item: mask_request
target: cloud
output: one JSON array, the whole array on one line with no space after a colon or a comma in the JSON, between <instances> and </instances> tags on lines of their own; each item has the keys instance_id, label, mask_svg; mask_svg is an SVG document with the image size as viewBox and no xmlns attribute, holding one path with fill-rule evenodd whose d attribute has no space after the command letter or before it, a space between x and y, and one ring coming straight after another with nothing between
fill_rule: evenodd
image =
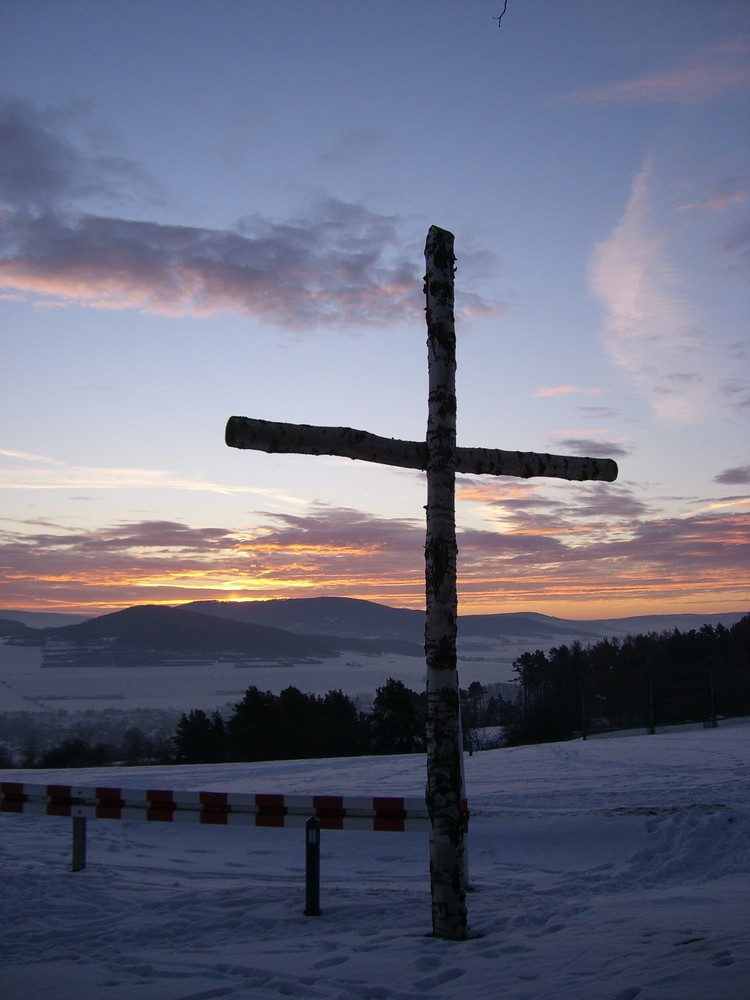
<instances>
[{"instance_id":1,"label":"cloud","mask_svg":"<svg viewBox=\"0 0 750 1000\"><path fill-rule=\"evenodd\" d=\"M368 162L375 156L392 151L393 143L387 134L379 130L371 128L359 128L345 131L328 151L318 157L318 162L322 165L328 167L359 167Z\"/></svg>"},{"instance_id":2,"label":"cloud","mask_svg":"<svg viewBox=\"0 0 750 1000\"><path fill-rule=\"evenodd\" d=\"M308 216L277 224L259 217L242 221L241 231L223 231L96 216L66 217L55 214L34 217L7 213L0 221L0 286L60 305L75 304L101 309L129 309L168 316L205 316L226 311L252 317L293 330L307 330L321 326L359 326L419 316L419 284L415 266L390 252L395 242L395 220L358 206L327 199L312 207Z\"/></svg>"},{"instance_id":3,"label":"cloud","mask_svg":"<svg viewBox=\"0 0 750 1000\"><path fill-rule=\"evenodd\" d=\"M698 51L681 65L665 71L658 71L638 77L560 95L555 102L593 106L606 106L628 104L688 104L705 103L721 96L727 92L745 89L750 82L750 46L743 38L735 42L707 47Z\"/></svg>"},{"instance_id":4,"label":"cloud","mask_svg":"<svg viewBox=\"0 0 750 1000\"><path fill-rule=\"evenodd\" d=\"M686 215L707 214L721 214L733 208L732 220L718 240L718 249L723 256L730 259L729 270L739 272L750 279L750 213L741 207L750 201L750 183L745 175L719 179L703 196L697 200L680 205L678 211Z\"/></svg>"},{"instance_id":5,"label":"cloud","mask_svg":"<svg viewBox=\"0 0 750 1000\"><path fill-rule=\"evenodd\" d=\"M750 218L744 218L737 221L729 227L721 242L720 249L725 256L735 258L736 263L728 265L733 269L740 271L746 276L750 276Z\"/></svg>"},{"instance_id":6,"label":"cloud","mask_svg":"<svg viewBox=\"0 0 750 1000\"><path fill-rule=\"evenodd\" d=\"M0 104L0 207L0 273L0 298L29 299L51 308L74 305L103 310L131 310L170 317L201 316L229 312L300 333L322 327L344 329L421 319L421 267L399 232L399 218L323 195L283 221L258 214L247 215L227 230L169 224L100 213L101 202L121 202L158 191L137 164L121 156L105 155L89 141L69 139L75 113L38 109L25 101L6 101ZM472 285L497 272L497 259L485 250L465 251L462 266L465 280L457 295L458 310L469 316L497 314L503 306L482 296ZM378 136L363 129L349 136L348 150L372 148ZM96 211L82 211L84 202Z\"/></svg>"},{"instance_id":7,"label":"cloud","mask_svg":"<svg viewBox=\"0 0 750 1000\"><path fill-rule=\"evenodd\" d=\"M98 491L144 489L171 490L218 493L226 495L245 494L270 497L287 503L298 504L302 501L273 489L251 486L233 486L190 477L168 470L148 469L133 467L97 467L69 465L63 461L42 456L8 450L0 450L0 455L10 460L5 464L0 464L0 490L33 490L38 491L79 490ZM80 496L76 499L88 499Z\"/></svg>"},{"instance_id":8,"label":"cloud","mask_svg":"<svg viewBox=\"0 0 750 1000\"><path fill-rule=\"evenodd\" d=\"M719 194L700 202L687 203L679 207L679 211L685 212L700 211L723 211L731 207L744 203L750 199L750 194L746 191L735 191L737 192Z\"/></svg>"},{"instance_id":9,"label":"cloud","mask_svg":"<svg viewBox=\"0 0 750 1000\"><path fill-rule=\"evenodd\" d=\"M746 176L731 176L718 179L703 195L696 200L684 203L678 206L678 211L685 216L707 215L720 215L730 210L732 220L718 238L718 250L725 258L731 258L728 268L750 278L750 213L742 208L750 199L750 182Z\"/></svg>"},{"instance_id":10,"label":"cloud","mask_svg":"<svg viewBox=\"0 0 750 1000\"><path fill-rule=\"evenodd\" d=\"M197 528L171 521L147 521L143 522L124 522L115 526L82 532L72 532L59 535L36 536L35 543L51 549L72 550L84 558L87 554L100 552L115 553L129 551L147 558L152 552L158 556L168 550L173 554L181 551L204 557L218 548L232 549L236 541L227 529L209 527Z\"/></svg>"},{"instance_id":11,"label":"cloud","mask_svg":"<svg viewBox=\"0 0 750 1000\"><path fill-rule=\"evenodd\" d=\"M503 266L501 258L493 251L475 247L470 234L462 239L457 258L457 267L460 277L455 290L455 305L456 313L468 318L478 317L497 316L507 312L507 304L494 298L489 299L476 291L476 287L487 281L496 285Z\"/></svg>"},{"instance_id":12,"label":"cloud","mask_svg":"<svg viewBox=\"0 0 750 1000\"><path fill-rule=\"evenodd\" d=\"M236 599L336 595L368 599L394 605L422 607L424 590L423 519L386 519L351 508L314 503L294 514L265 513L251 530L189 525L175 521L127 521L97 528L75 530L30 522L21 529L0 531L0 606L89 608L104 609L140 603L175 603L200 599ZM542 485L498 482L460 486L459 495L464 504L479 503L487 526L459 527L459 589L462 607L520 610L534 607L597 610L611 615L613 607L632 614L633 608L668 601L671 609L741 606L750 586L750 515L740 502L703 510L686 517L665 517L621 484Z\"/></svg>"},{"instance_id":13,"label":"cloud","mask_svg":"<svg viewBox=\"0 0 750 1000\"><path fill-rule=\"evenodd\" d=\"M676 611L692 609L705 611L718 605L744 607L750 581L750 514L738 504L685 517L665 517L638 498L628 488L614 484L590 484L571 493L562 489L541 491L526 484L526 492L496 490L495 507L498 529L493 532L472 529L459 534L461 600L488 608L502 601L507 609L526 609L535 606L565 608L575 617L577 607L587 608L586 614L612 614L605 608L617 607L617 614L630 614L660 606ZM489 503L490 488L483 499Z\"/></svg>"},{"instance_id":14,"label":"cloud","mask_svg":"<svg viewBox=\"0 0 750 1000\"><path fill-rule=\"evenodd\" d=\"M632 489L621 484L583 483L571 487L561 484L543 486L528 482L510 485L491 482L482 485L479 492L473 493L461 490L458 498L481 502L494 523L502 525L501 533L527 534L531 537L555 537L559 539L570 537L578 544L584 541L605 541L632 533L634 523L653 515L655 511L646 503L634 495Z\"/></svg>"},{"instance_id":15,"label":"cloud","mask_svg":"<svg viewBox=\"0 0 750 1000\"><path fill-rule=\"evenodd\" d=\"M714 482L727 485L743 485L750 484L750 465L732 467L724 470L714 477Z\"/></svg>"},{"instance_id":16,"label":"cloud","mask_svg":"<svg viewBox=\"0 0 750 1000\"><path fill-rule=\"evenodd\" d=\"M56 459L31 453L21 452L15 450L0 448L0 456L4 458L34 463L41 463L47 465L62 465L63 463Z\"/></svg>"},{"instance_id":17,"label":"cloud","mask_svg":"<svg viewBox=\"0 0 750 1000\"><path fill-rule=\"evenodd\" d=\"M629 455L630 451L621 444L613 442L601 440L597 438L569 437L556 437L555 446L561 448L565 451L575 455L591 457L606 457L619 458Z\"/></svg>"},{"instance_id":18,"label":"cloud","mask_svg":"<svg viewBox=\"0 0 750 1000\"><path fill-rule=\"evenodd\" d=\"M743 416L742 411L750 410L750 382L746 379L740 379L736 378L725 381L720 387L722 392L730 405L738 410Z\"/></svg>"},{"instance_id":19,"label":"cloud","mask_svg":"<svg viewBox=\"0 0 750 1000\"><path fill-rule=\"evenodd\" d=\"M24 101L3 101L0 107L0 147L2 151L0 170L0 196L4 203L42 208L57 204L65 197L71 194L72 178L83 173L81 159L71 145L55 132L55 117L36 110Z\"/></svg>"},{"instance_id":20,"label":"cloud","mask_svg":"<svg viewBox=\"0 0 750 1000\"><path fill-rule=\"evenodd\" d=\"M0 206L0 289L4 296L31 298L52 306L77 305L100 309L129 309L172 317L230 312L298 331L326 327L364 326L420 316L422 306L419 261L405 259L398 232L398 219L332 198L321 197L287 220L273 220L258 214L240 219L233 228L223 230L153 222L80 210L88 198L94 206L154 190L135 162L103 153L82 139L72 140L74 113L39 109L24 101L6 100L0 104Z\"/></svg>"},{"instance_id":21,"label":"cloud","mask_svg":"<svg viewBox=\"0 0 750 1000\"><path fill-rule=\"evenodd\" d=\"M581 406L577 409L584 417L596 420L615 419L618 415L618 410L612 407L598 406Z\"/></svg>"},{"instance_id":22,"label":"cloud","mask_svg":"<svg viewBox=\"0 0 750 1000\"><path fill-rule=\"evenodd\" d=\"M598 395L603 394L605 390L598 388L591 387L587 388L574 386L567 384L537 389L533 394L536 397L544 398L562 395Z\"/></svg>"},{"instance_id":23,"label":"cloud","mask_svg":"<svg viewBox=\"0 0 750 1000\"><path fill-rule=\"evenodd\" d=\"M123 187L133 195L140 195L152 198L158 194L158 187L135 162L124 157L101 153L95 149L82 150L67 138L67 131L73 129L82 116L82 108L54 109L39 109L27 101L5 98L0 100L0 202L15 209L44 213L60 209L83 198L94 196L114 202L121 202Z\"/></svg>"},{"instance_id":24,"label":"cloud","mask_svg":"<svg viewBox=\"0 0 750 1000\"><path fill-rule=\"evenodd\" d=\"M424 543L424 526L420 519L386 519L353 509L314 502L303 514L266 513L267 524L239 543L238 549L247 557L249 567L285 587L291 584L304 587L333 588L333 592L349 596L353 588L368 594L373 589L403 587L406 581L412 586L423 581L424 573L421 557Z\"/></svg>"},{"instance_id":25,"label":"cloud","mask_svg":"<svg viewBox=\"0 0 750 1000\"><path fill-rule=\"evenodd\" d=\"M36 531L33 522L22 531L0 531L0 606L43 607L65 606L111 608L140 603L164 603L225 597L270 597L287 592L307 595L310 591L397 601L405 594L416 595L423 586L424 572L420 562L424 538L423 525L404 521L387 521L362 512L313 504L302 517L266 513L262 525L250 531L188 525L164 521L126 522L95 529Z\"/></svg>"},{"instance_id":26,"label":"cloud","mask_svg":"<svg viewBox=\"0 0 750 1000\"><path fill-rule=\"evenodd\" d=\"M705 334L692 317L690 304L678 291L680 283L679 275L668 259L664 239L654 226L650 193L653 171L648 162L634 179L628 203L622 218L607 239L595 245L589 264L589 282L592 291L604 310L604 343L614 363L625 372L630 381L649 401L658 417L673 424L686 424L703 419L716 389L712 379Z\"/></svg>"},{"instance_id":27,"label":"cloud","mask_svg":"<svg viewBox=\"0 0 750 1000\"><path fill-rule=\"evenodd\" d=\"M77 531L62 529L40 533L28 531L0 531L0 563L3 567L0 602L5 606L46 607L66 606L106 608L148 602L145 592L158 591L169 601L175 595L190 591L196 581L203 580L210 586L218 586L211 572L216 564L231 563L235 539L226 529L205 527L195 528L175 522L153 522L145 521Z\"/></svg>"}]
</instances>

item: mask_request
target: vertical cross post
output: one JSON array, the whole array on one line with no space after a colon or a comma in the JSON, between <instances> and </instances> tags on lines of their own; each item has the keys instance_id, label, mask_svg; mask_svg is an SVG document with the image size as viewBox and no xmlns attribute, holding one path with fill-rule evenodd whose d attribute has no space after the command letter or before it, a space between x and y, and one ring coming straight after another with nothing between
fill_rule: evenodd
<instances>
[{"instance_id":1,"label":"vertical cross post","mask_svg":"<svg viewBox=\"0 0 750 1000\"><path fill-rule=\"evenodd\" d=\"M429 231L425 248L426 268L425 281L429 384L427 438L427 493L425 559L426 603L425 649L427 672L427 804L431 819L430 856L433 934L444 939L464 939L467 927L464 873L464 839L463 835L459 688L458 684L456 642L457 626L457 551L455 521L456 426L456 341L454 319L454 236L434 226Z\"/></svg>"}]
</instances>

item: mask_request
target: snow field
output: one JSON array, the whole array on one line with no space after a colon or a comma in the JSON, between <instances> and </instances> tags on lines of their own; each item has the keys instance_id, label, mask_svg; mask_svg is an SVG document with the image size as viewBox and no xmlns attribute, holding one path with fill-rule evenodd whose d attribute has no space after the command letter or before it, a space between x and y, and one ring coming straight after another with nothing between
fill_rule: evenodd
<instances>
[{"instance_id":1,"label":"snow field","mask_svg":"<svg viewBox=\"0 0 750 1000\"><path fill-rule=\"evenodd\" d=\"M296 829L223 828L107 820L88 822L88 868L70 873L70 820L33 816L0 816L3 879L1 996L6 1000L95 998L173 1000L303 997L313 1000L412 1000L417 997L528 1000L740 1000L750 982L750 785L748 725L726 726L720 729L486 751L465 759L470 806L470 940L459 944L431 938L427 835L423 833L321 832L321 917L304 917L304 833ZM0 772L1 780L280 793L420 795L424 786L425 758L417 756L105 770Z\"/></svg>"}]
</instances>

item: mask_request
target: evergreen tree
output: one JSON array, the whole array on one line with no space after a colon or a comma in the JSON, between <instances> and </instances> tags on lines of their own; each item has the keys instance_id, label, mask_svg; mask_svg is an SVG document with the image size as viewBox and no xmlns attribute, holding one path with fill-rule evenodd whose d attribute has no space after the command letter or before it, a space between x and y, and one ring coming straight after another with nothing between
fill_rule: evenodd
<instances>
[{"instance_id":1,"label":"evergreen tree","mask_svg":"<svg viewBox=\"0 0 750 1000\"><path fill-rule=\"evenodd\" d=\"M368 752L369 725L358 711L353 701L338 690L331 690L319 703L319 740L318 745L319 755L323 757L334 756L357 756Z\"/></svg>"},{"instance_id":2,"label":"evergreen tree","mask_svg":"<svg viewBox=\"0 0 750 1000\"><path fill-rule=\"evenodd\" d=\"M188 715L183 714L177 725L173 740L176 763L218 763L227 760L227 740L224 722L220 714L215 711L210 717L203 709L192 710Z\"/></svg>"},{"instance_id":3,"label":"evergreen tree","mask_svg":"<svg viewBox=\"0 0 750 1000\"><path fill-rule=\"evenodd\" d=\"M296 688L290 686L281 692L273 708L277 726L278 746L275 759L301 759L316 756L316 723L319 712L316 696L302 693Z\"/></svg>"},{"instance_id":4,"label":"evergreen tree","mask_svg":"<svg viewBox=\"0 0 750 1000\"><path fill-rule=\"evenodd\" d=\"M371 739L372 751L377 754L400 753L409 753L425 749L425 733L424 716L420 710L418 697L400 681L389 678L384 686L378 688L375 696L371 721Z\"/></svg>"},{"instance_id":5,"label":"evergreen tree","mask_svg":"<svg viewBox=\"0 0 750 1000\"><path fill-rule=\"evenodd\" d=\"M276 700L270 692L260 692L257 687L251 686L247 690L241 702L237 703L227 723L227 731L230 759L247 761L277 759L277 755L284 746L279 729L279 714L275 704Z\"/></svg>"}]
</instances>

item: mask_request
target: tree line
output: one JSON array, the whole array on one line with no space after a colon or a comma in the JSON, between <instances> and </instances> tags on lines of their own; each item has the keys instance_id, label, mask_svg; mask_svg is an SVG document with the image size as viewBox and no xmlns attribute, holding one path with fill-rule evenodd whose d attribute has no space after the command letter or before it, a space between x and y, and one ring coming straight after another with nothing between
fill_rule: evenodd
<instances>
[{"instance_id":1,"label":"tree line","mask_svg":"<svg viewBox=\"0 0 750 1000\"><path fill-rule=\"evenodd\" d=\"M184 714L178 722L173 742L176 763L274 760L367 755L371 754L415 752L424 748L424 721L419 697L401 682L391 678L376 692L371 713L361 712L354 701L339 690L330 691L324 696L303 693L294 687L288 687L278 695L250 686L225 720L217 710L210 714L200 709Z\"/></svg>"},{"instance_id":2,"label":"tree line","mask_svg":"<svg viewBox=\"0 0 750 1000\"><path fill-rule=\"evenodd\" d=\"M53 743L39 746L32 742L19 751L6 742L0 742L0 768L52 768L101 767L115 764L129 766L173 763L172 739L160 733L146 734L140 727L132 726L115 739L98 738L89 732L72 733Z\"/></svg>"},{"instance_id":3,"label":"tree line","mask_svg":"<svg viewBox=\"0 0 750 1000\"><path fill-rule=\"evenodd\" d=\"M363 712L355 701L336 689L324 695L306 694L291 686L276 695L251 685L226 717L220 712L197 709L181 714L170 738L160 733L149 739L139 727L130 727L114 741L103 738L101 732L88 738L81 730L46 748L26 749L20 766L49 768L100 767L116 764L121 765L211 763L409 753L425 751L426 693L412 691L401 681L390 678L376 692L371 708ZM501 726L510 719L511 706L500 693L501 688L508 694L509 685L483 686L476 681L461 693L465 746L470 750L478 745L476 730L489 726ZM13 755L0 744L0 767L14 767Z\"/></svg>"},{"instance_id":4,"label":"tree line","mask_svg":"<svg viewBox=\"0 0 750 1000\"><path fill-rule=\"evenodd\" d=\"M717 715L750 715L750 616L746 616L730 628L706 625L697 630L630 636L623 640L605 639L585 647L578 642L551 649L548 653L527 651L513 662L521 694L505 738L510 745L569 739L574 733L586 733L598 728L622 728L643 726L652 732L657 725L716 719Z\"/></svg>"},{"instance_id":5,"label":"tree line","mask_svg":"<svg viewBox=\"0 0 750 1000\"><path fill-rule=\"evenodd\" d=\"M19 759L10 745L0 739L0 767L64 768L162 764L208 763L419 752L424 749L425 697L410 690L400 681L390 678L376 692L371 711L360 711L355 701L336 689L323 696L303 693L291 686L278 695L250 686L226 718L218 711L193 710L180 716L170 737L160 732L148 737L140 728L133 726L109 740L100 733L76 731L51 745L27 745Z\"/></svg>"},{"instance_id":6,"label":"tree line","mask_svg":"<svg viewBox=\"0 0 750 1000\"><path fill-rule=\"evenodd\" d=\"M225 721L219 712L208 713L199 709L183 715L178 723L174 739L175 759L177 763L271 760L423 752L425 748L426 694L408 689L403 682L390 678L376 692L371 712L360 712L353 701L339 691L330 691L324 696L305 694L291 686L277 695L250 687ZM472 733L478 728L502 724L509 719L510 706L500 694L494 694L475 681L467 691L461 693L466 745L471 748Z\"/></svg>"}]
</instances>

